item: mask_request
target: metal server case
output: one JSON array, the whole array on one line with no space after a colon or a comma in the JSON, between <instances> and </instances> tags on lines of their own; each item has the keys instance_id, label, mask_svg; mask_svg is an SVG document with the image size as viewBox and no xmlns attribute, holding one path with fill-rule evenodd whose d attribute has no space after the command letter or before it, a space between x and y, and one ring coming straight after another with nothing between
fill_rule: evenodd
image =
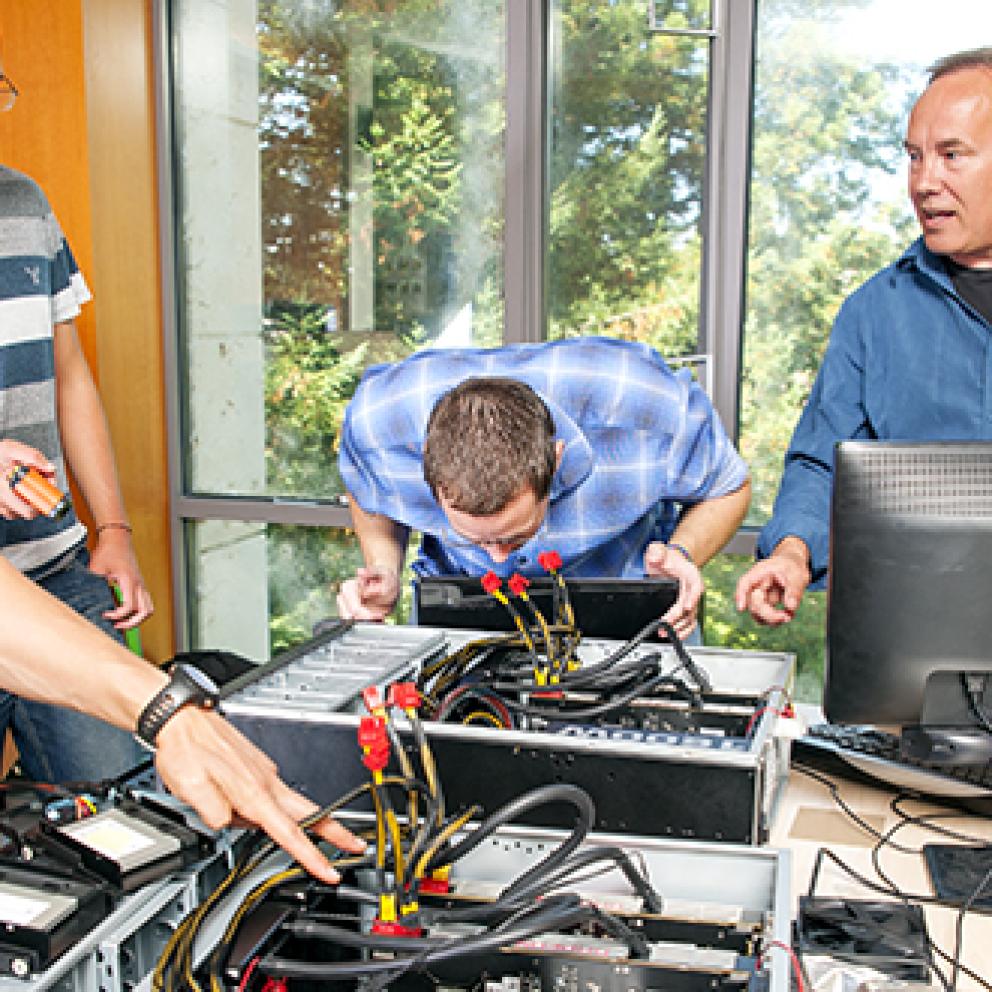
<instances>
[{"instance_id":1,"label":"metal server case","mask_svg":"<svg viewBox=\"0 0 992 992\"><path fill-rule=\"evenodd\" d=\"M509 730L431 722L425 724L450 808L481 802L488 812L530 788L556 781L576 784L591 794L597 809L596 830L631 835L760 844L767 839L772 809L788 766L788 744L775 735L793 665L791 654L696 648L691 655L707 672L713 687L691 727L652 729L649 717L634 727L565 724L550 730ZM366 780L356 740L363 687L414 678L423 662L456 648L481 632L372 624L343 624L231 683L221 705L231 721L278 763L282 776L320 804L330 802ZM589 640L578 647L582 662L591 664L618 646L617 642ZM564 828L567 824L551 806L532 822L537 826ZM748 727L746 733L727 733L726 726Z\"/></svg>"}]
</instances>

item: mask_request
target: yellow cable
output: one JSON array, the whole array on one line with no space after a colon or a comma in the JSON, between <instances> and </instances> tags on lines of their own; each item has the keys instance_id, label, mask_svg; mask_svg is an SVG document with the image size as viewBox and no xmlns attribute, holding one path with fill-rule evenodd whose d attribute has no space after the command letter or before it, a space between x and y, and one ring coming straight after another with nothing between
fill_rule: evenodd
<instances>
[{"instance_id":1,"label":"yellow cable","mask_svg":"<svg viewBox=\"0 0 992 992\"><path fill-rule=\"evenodd\" d=\"M522 590L518 596L529 606L541 629L545 645L545 652L549 663L554 667L556 664L556 660L554 650L554 644L545 618L541 612L532 602L527 595L525 590Z\"/></svg>"},{"instance_id":2,"label":"yellow cable","mask_svg":"<svg viewBox=\"0 0 992 992\"><path fill-rule=\"evenodd\" d=\"M498 728L503 729L503 724L496 716L486 711L474 711L466 715L462 722L463 725L469 725L477 718L483 719L493 724Z\"/></svg>"},{"instance_id":3,"label":"yellow cable","mask_svg":"<svg viewBox=\"0 0 992 992\"><path fill-rule=\"evenodd\" d=\"M414 877L418 880L422 878L428 864L435 853L452 835L460 829L471 819L482 811L481 806L475 804L461 814L445 827L434 839L431 844L424 852L417 862L414 869Z\"/></svg>"}]
</instances>

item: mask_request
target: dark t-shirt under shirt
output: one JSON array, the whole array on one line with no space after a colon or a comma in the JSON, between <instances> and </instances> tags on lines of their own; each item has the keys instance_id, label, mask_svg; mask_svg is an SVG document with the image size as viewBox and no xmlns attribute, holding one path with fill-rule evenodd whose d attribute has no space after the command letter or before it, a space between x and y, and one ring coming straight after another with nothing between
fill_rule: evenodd
<instances>
[{"instance_id":1,"label":"dark t-shirt under shirt","mask_svg":"<svg viewBox=\"0 0 992 992\"><path fill-rule=\"evenodd\" d=\"M962 298L990 323L992 323L992 268L970 268L961 266L949 258L945 258L944 263L955 288Z\"/></svg>"}]
</instances>

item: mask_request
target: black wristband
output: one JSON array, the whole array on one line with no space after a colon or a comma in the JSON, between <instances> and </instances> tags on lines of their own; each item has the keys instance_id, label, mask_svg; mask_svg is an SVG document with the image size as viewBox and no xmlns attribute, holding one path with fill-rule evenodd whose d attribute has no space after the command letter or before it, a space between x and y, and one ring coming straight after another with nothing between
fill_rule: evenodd
<instances>
[{"instance_id":1,"label":"black wristband","mask_svg":"<svg viewBox=\"0 0 992 992\"><path fill-rule=\"evenodd\" d=\"M158 735L165 723L181 709L189 704L208 709L216 708L219 700L219 690L212 680L203 672L194 666L179 663L171 670L170 681L148 703L139 716L134 737L145 747L154 752Z\"/></svg>"}]
</instances>

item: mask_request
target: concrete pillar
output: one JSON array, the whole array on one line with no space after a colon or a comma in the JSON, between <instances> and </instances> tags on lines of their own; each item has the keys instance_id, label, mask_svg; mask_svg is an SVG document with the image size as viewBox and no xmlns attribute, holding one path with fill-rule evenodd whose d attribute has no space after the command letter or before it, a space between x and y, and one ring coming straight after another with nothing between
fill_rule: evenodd
<instances>
[{"instance_id":1,"label":"concrete pillar","mask_svg":"<svg viewBox=\"0 0 992 992\"><path fill-rule=\"evenodd\" d=\"M186 295L181 302L188 378L187 448L194 492L257 496L265 493L261 246L258 136L258 65L255 0L189 0L176 6L179 23L178 141L181 211L176 228ZM191 586L198 604L192 638L194 646L226 648L260 660L268 658L268 605L265 525L255 523L216 521L194 525Z\"/></svg>"}]
</instances>

